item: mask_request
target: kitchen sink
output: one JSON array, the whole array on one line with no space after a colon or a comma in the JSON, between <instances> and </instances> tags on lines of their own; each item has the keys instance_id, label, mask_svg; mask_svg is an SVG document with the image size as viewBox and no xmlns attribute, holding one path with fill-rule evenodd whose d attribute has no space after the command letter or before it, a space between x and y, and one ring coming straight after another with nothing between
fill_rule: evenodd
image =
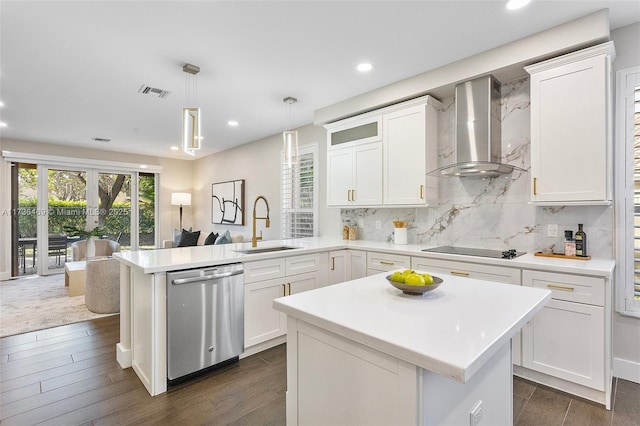
<instances>
[{"instance_id":1,"label":"kitchen sink","mask_svg":"<svg viewBox=\"0 0 640 426\"><path fill-rule=\"evenodd\" d=\"M236 252L246 254L254 254L274 252L285 251L287 250L298 249L302 247L286 246L275 246L273 247L259 247L239 250L235 250Z\"/></svg>"}]
</instances>

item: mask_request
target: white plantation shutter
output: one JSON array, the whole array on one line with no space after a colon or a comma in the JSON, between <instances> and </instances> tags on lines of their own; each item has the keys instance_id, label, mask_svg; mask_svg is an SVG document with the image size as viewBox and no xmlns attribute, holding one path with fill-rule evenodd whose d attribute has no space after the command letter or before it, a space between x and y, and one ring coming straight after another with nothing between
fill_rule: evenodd
<instances>
[{"instance_id":1,"label":"white plantation shutter","mask_svg":"<svg viewBox=\"0 0 640 426\"><path fill-rule=\"evenodd\" d=\"M281 193L282 197L281 204L282 208L281 221L281 239L309 237L317 236L317 186L316 171L317 145L299 147L299 161L290 167L286 166L283 158L281 162Z\"/></svg>"},{"instance_id":2,"label":"white plantation shutter","mask_svg":"<svg viewBox=\"0 0 640 426\"><path fill-rule=\"evenodd\" d=\"M633 231L634 247L634 266L633 289L627 289L628 294L633 296L633 299L637 302L633 304L639 307L640 295L640 86L636 86L634 92L633 132L634 150L634 227Z\"/></svg>"}]
</instances>

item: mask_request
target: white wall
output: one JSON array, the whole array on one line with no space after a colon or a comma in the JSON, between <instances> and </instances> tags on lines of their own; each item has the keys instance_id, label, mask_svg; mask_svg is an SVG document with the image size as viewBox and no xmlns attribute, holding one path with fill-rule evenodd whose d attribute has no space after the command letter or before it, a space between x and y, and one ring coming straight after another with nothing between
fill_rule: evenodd
<instances>
[{"instance_id":1,"label":"white wall","mask_svg":"<svg viewBox=\"0 0 640 426\"><path fill-rule=\"evenodd\" d=\"M92 149L25 141L0 140L0 150L5 150L46 155L142 164L156 165L164 167L159 179L160 190L159 195L159 221L160 241L172 238L172 229L179 226L178 206L171 206L171 192L177 191L181 192L190 191L192 187L192 161L177 160L158 157L119 153ZM10 275L11 238L10 215L1 213L10 211L10 167L6 161L0 160L0 213L0 279L7 279ZM189 209L185 208L185 223L189 222L191 213Z\"/></svg>"},{"instance_id":2,"label":"white wall","mask_svg":"<svg viewBox=\"0 0 640 426\"><path fill-rule=\"evenodd\" d=\"M243 234L247 240L251 238L252 230L251 226L254 201L259 194L266 197L270 205L271 228L265 229L263 220L257 222L257 234L262 230L264 240L280 239L280 168L282 145L282 135L278 134L194 161L193 198L194 210L193 228L201 231L201 241L210 231L221 232L228 230L233 234ZM339 235L340 230L339 209L326 208L326 133L323 127L308 125L298 129L299 146L318 144L319 213L319 235ZM211 224L211 184L224 181L245 179L244 218L245 226ZM265 208L263 203L258 204L258 215L263 217Z\"/></svg>"},{"instance_id":3,"label":"white wall","mask_svg":"<svg viewBox=\"0 0 640 426\"><path fill-rule=\"evenodd\" d=\"M613 341L614 373L619 376L626 377L640 383L640 319L622 316L615 312L613 320ZM613 65L615 77L615 72L633 67L640 66L640 23L637 23L612 31L611 35L615 46L617 57Z\"/></svg>"}]
</instances>

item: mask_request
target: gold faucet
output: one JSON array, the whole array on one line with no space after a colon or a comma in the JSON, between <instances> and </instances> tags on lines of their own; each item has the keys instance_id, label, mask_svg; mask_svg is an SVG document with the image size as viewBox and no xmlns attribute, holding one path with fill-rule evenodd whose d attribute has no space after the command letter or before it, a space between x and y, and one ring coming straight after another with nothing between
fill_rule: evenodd
<instances>
[{"instance_id":1,"label":"gold faucet","mask_svg":"<svg viewBox=\"0 0 640 426\"><path fill-rule=\"evenodd\" d=\"M257 247L257 241L262 239L262 231L260 231L260 237L256 236L256 220L261 219L265 220L265 224L266 228L270 228L270 224L269 211L270 213L269 205L267 200L264 196L260 195L256 199L254 203L253 211L252 228L252 247ZM264 200L267 210L266 217L256 217L256 208L257 204L260 199Z\"/></svg>"}]
</instances>

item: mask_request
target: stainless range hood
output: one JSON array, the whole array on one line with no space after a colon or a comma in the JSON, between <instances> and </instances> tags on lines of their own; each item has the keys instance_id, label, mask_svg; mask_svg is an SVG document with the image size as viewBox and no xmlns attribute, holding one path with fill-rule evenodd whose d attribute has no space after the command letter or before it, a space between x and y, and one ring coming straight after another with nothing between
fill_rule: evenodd
<instances>
[{"instance_id":1,"label":"stainless range hood","mask_svg":"<svg viewBox=\"0 0 640 426\"><path fill-rule=\"evenodd\" d=\"M450 165L428 172L426 176L453 177L493 177L503 174L511 173L514 169L525 171L518 167L500 162L501 156L500 84L492 75L457 84L455 90L455 141L454 164Z\"/></svg>"}]
</instances>

